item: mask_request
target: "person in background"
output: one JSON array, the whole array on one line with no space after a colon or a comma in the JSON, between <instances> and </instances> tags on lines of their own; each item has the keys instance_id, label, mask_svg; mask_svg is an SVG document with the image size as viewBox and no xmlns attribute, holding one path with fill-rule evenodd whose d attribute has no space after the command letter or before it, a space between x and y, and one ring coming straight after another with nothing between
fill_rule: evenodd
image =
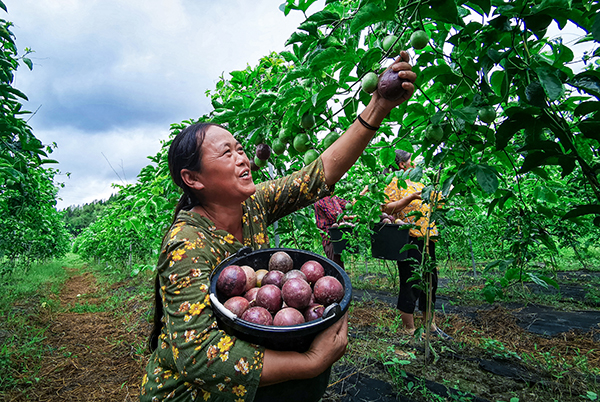
<instances>
[{"instance_id":1,"label":"person in background","mask_svg":"<svg viewBox=\"0 0 600 402\"><path fill-rule=\"evenodd\" d=\"M154 326L150 338L150 355L140 389L140 402L173 401L244 401L269 400L268 389L275 385L286 389L288 382L315 378L326 372L346 352L348 326L347 315L316 336L307 352L277 351L244 341L228 334L218 326L209 298L210 273L224 260L245 246L255 249L269 248L268 225L330 194L333 187L356 161L374 136L383 120L392 110L412 96L416 75L411 69L408 53L403 51L390 68L403 80L402 86L405 91L401 99L394 101L383 99L375 90L369 103L343 135L313 162L291 175L254 185L250 169L250 162L242 146L226 128L212 123L202 123L189 126L177 135L170 146L168 158L170 173L174 183L183 190L175 211L173 223L164 237L156 269Z\"/></svg>"},{"instance_id":2,"label":"person in background","mask_svg":"<svg viewBox=\"0 0 600 402\"><path fill-rule=\"evenodd\" d=\"M421 193L424 187L423 183L416 183L406 179L406 189L398 185L398 180L395 176L385 190L387 201L382 207L382 211L415 226L409 233L409 244L414 244L418 248L409 250L407 258L398 262L400 285L397 307L400 312L405 332L411 335L415 333L414 311L418 301L418 307L424 314L424 325L431 319L431 331L444 339L453 339L436 326L433 311L430 318L426 292L415 286L418 282L410 280L415 269L419 267L423 258L423 254L427 253L434 267L431 276L432 289L431 294L431 308L435 305L438 280L438 271L436 266L435 243L439 234L435 223L428 220L430 205L422 202ZM396 150L395 162L398 168L393 170L407 170L414 167L410 153L402 150ZM409 213L418 211L423 215L417 219ZM428 237L428 243L424 242Z\"/></svg>"},{"instance_id":3,"label":"person in background","mask_svg":"<svg viewBox=\"0 0 600 402\"><path fill-rule=\"evenodd\" d=\"M326 257L338 264L340 267L345 268L340 254L335 254L333 245L328 232L332 225L338 221L339 216L343 214L347 204L351 204L351 202L337 196L328 196L319 200L314 204L316 224L321 231L323 249ZM343 220L348 220L353 219L349 216L343 216Z\"/></svg>"}]
</instances>

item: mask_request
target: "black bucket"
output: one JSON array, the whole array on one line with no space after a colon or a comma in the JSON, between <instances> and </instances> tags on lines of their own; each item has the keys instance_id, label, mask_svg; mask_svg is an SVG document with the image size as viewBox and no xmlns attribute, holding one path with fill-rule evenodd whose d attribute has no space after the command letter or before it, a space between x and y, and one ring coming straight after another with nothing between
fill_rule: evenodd
<instances>
[{"instance_id":1,"label":"black bucket","mask_svg":"<svg viewBox=\"0 0 600 402\"><path fill-rule=\"evenodd\" d=\"M371 244L372 256L375 258L390 260L403 260L407 258L407 250L401 253L400 251L409 241L409 230L413 225L385 224L379 223L374 226L374 232L371 236Z\"/></svg>"},{"instance_id":2,"label":"black bucket","mask_svg":"<svg viewBox=\"0 0 600 402\"><path fill-rule=\"evenodd\" d=\"M210 297L213 310L220 328L230 334L248 342L262 345L272 350L306 352L316 335L336 322L345 314L349 307L352 295L352 289L350 278L342 268L332 261L320 255L307 251L292 249L275 248L253 251L246 247L241 249L235 254L222 262L213 272L210 279ZM306 261L313 260L318 261L323 267L326 275L333 276L339 280L345 289L343 299L339 303L334 303L326 308L322 318L297 325L281 327L261 325L242 320L225 308L222 303L227 299L216 291L216 279L224 268L230 265L248 265L256 270L261 269L267 269L270 257L277 251L285 251L292 258L294 268L299 269Z\"/></svg>"},{"instance_id":3,"label":"black bucket","mask_svg":"<svg viewBox=\"0 0 600 402\"><path fill-rule=\"evenodd\" d=\"M354 228L346 226L346 227L342 226L342 227L329 228L328 231L333 246L334 254L341 254L345 250L353 254L357 253L357 249L350 247L347 248L348 239L344 237L344 233L352 234Z\"/></svg>"}]
</instances>

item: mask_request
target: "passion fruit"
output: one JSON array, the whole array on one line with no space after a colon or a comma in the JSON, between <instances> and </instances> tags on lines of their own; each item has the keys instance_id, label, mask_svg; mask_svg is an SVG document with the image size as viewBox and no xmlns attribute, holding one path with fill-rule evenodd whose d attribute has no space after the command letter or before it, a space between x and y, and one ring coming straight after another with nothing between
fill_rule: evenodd
<instances>
[{"instance_id":1,"label":"passion fruit","mask_svg":"<svg viewBox=\"0 0 600 402\"><path fill-rule=\"evenodd\" d=\"M425 31L421 30L417 30L412 33L410 38L410 42L412 47L417 50L423 49L428 43L430 39L428 34Z\"/></svg>"},{"instance_id":2,"label":"passion fruit","mask_svg":"<svg viewBox=\"0 0 600 402\"><path fill-rule=\"evenodd\" d=\"M309 136L305 133L300 133L294 138L293 142L293 146L295 150L301 153L302 153L306 152L309 148L310 140Z\"/></svg>"},{"instance_id":3,"label":"passion fruit","mask_svg":"<svg viewBox=\"0 0 600 402\"><path fill-rule=\"evenodd\" d=\"M378 77L374 72L369 72L362 78L361 83L361 87L364 92L371 94L377 89Z\"/></svg>"},{"instance_id":4,"label":"passion fruit","mask_svg":"<svg viewBox=\"0 0 600 402\"><path fill-rule=\"evenodd\" d=\"M308 165L318 158L319 154L316 150L312 149L308 149L310 150L307 150L304 156L304 161L305 165Z\"/></svg>"},{"instance_id":5,"label":"passion fruit","mask_svg":"<svg viewBox=\"0 0 600 402\"><path fill-rule=\"evenodd\" d=\"M496 112L494 108L490 106L485 106L479 110L478 116L481 121L487 124L489 124L495 121L496 117Z\"/></svg>"},{"instance_id":6,"label":"passion fruit","mask_svg":"<svg viewBox=\"0 0 600 402\"><path fill-rule=\"evenodd\" d=\"M307 130L312 128L315 124L315 116L307 112L305 113L304 113L301 119L301 124L303 128Z\"/></svg>"},{"instance_id":7,"label":"passion fruit","mask_svg":"<svg viewBox=\"0 0 600 402\"><path fill-rule=\"evenodd\" d=\"M377 86L377 90L380 96L388 100L392 101L396 101L402 98L405 94L405 90L402 86L402 83L408 81L399 77L398 72L394 71L390 68L389 68L383 72L379 78Z\"/></svg>"}]
</instances>

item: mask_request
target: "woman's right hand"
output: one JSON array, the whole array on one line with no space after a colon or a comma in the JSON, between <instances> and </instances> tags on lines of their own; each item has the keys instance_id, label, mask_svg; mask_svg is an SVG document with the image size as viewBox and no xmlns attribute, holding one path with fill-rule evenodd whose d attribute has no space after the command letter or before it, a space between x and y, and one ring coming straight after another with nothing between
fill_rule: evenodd
<instances>
[{"instance_id":1,"label":"woman's right hand","mask_svg":"<svg viewBox=\"0 0 600 402\"><path fill-rule=\"evenodd\" d=\"M348 316L347 312L342 318L315 337L309 349L305 354L311 363L319 373L324 371L344 355L348 341Z\"/></svg>"},{"instance_id":2,"label":"woman's right hand","mask_svg":"<svg viewBox=\"0 0 600 402\"><path fill-rule=\"evenodd\" d=\"M411 194L412 199L415 200L419 200L423 199L421 197L421 191L417 191L419 192L415 192Z\"/></svg>"},{"instance_id":3,"label":"woman's right hand","mask_svg":"<svg viewBox=\"0 0 600 402\"><path fill-rule=\"evenodd\" d=\"M267 349L265 350L263 366L260 382L260 386L265 386L291 380L313 378L322 373L334 363L342 357L345 352L348 341L348 318L346 313L342 318L318 335L313 341L308 351L303 353L287 351L278 351Z\"/></svg>"}]
</instances>

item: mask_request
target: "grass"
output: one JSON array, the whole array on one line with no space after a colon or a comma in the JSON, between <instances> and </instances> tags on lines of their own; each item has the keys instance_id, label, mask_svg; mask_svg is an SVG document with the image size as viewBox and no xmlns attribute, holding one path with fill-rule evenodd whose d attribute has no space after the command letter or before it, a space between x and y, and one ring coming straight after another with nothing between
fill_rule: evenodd
<instances>
[{"instance_id":1,"label":"grass","mask_svg":"<svg viewBox=\"0 0 600 402\"><path fill-rule=\"evenodd\" d=\"M47 328L43 322L38 321L38 316L41 311L50 315L57 309L57 300L53 297L64 283L68 276L62 266L82 263L73 255L45 264L35 264L26 269L20 268L1 278L0 289L0 347L0 370L3 374L0 378L0 390L39 381L37 376L44 351L42 342Z\"/></svg>"}]
</instances>

